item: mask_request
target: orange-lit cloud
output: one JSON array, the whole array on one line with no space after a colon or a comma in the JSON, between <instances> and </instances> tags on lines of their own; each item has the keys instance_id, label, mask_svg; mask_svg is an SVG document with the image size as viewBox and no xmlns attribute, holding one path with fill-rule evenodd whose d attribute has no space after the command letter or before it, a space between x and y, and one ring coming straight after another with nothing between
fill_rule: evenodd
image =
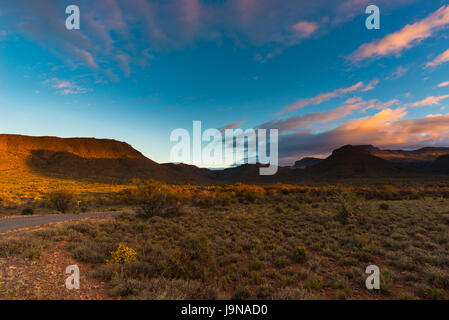
<instances>
[{"instance_id":1,"label":"orange-lit cloud","mask_svg":"<svg viewBox=\"0 0 449 320\"><path fill-rule=\"evenodd\" d=\"M413 103L412 103L407 106L415 107L419 107L435 105L440 103L440 101L445 99L449 98L449 95L444 95L440 96L430 96L420 101Z\"/></svg>"},{"instance_id":2,"label":"orange-lit cloud","mask_svg":"<svg viewBox=\"0 0 449 320\"><path fill-rule=\"evenodd\" d=\"M379 112L372 116L363 118L350 120L337 128L320 133L301 132L280 136L279 147L279 151L282 158L282 163L286 164L287 159L297 158L298 159L304 156L329 153L333 150L346 144L360 145L369 144L384 148L415 148L434 145L445 146L449 145L449 114L444 115L440 114L414 119L403 119L407 114L405 107L394 109L386 109Z\"/></svg>"},{"instance_id":3,"label":"orange-lit cloud","mask_svg":"<svg viewBox=\"0 0 449 320\"><path fill-rule=\"evenodd\" d=\"M425 39L430 37L439 30L448 26L449 24L449 6L442 6L442 7L427 17L413 24L407 25L397 32L390 34L383 38L360 46L350 57L351 60L358 61L370 58L377 58L393 54L397 54L418 44Z\"/></svg>"},{"instance_id":4,"label":"orange-lit cloud","mask_svg":"<svg viewBox=\"0 0 449 320\"><path fill-rule=\"evenodd\" d=\"M246 121L235 121L237 122L233 122L227 125L220 129L220 131L223 131L227 129L232 129L237 128L243 125Z\"/></svg>"},{"instance_id":5,"label":"orange-lit cloud","mask_svg":"<svg viewBox=\"0 0 449 320\"><path fill-rule=\"evenodd\" d=\"M301 116L295 117L290 118L285 120L273 121L262 124L259 128L273 128L278 129L281 131L286 131L302 129L314 125L318 123L323 123L345 117L348 115L352 114L353 111L361 108L365 103L354 101L357 99L352 99L347 102L358 102L356 103L343 105L333 110L313 113L309 113Z\"/></svg>"},{"instance_id":6,"label":"orange-lit cloud","mask_svg":"<svg viewBox=\"0 0 449 320\"><path fill-rule=\"evenodd\" d=\"M304 21L300 21L292 26L292 28L298 38L307 38L317 31L319 27L318 24L311 22Z\"/></svg>"},{"instance_id":7,"label":"orange-lit cloud","mask_svg":"<svg viewBox=\"0 0 449 320\"><path fill-rule=\"evenodd\" d=\"M441 64L449 61L449 49L443 53L435 58L435 59L430 62L426 64L426 67L435 67Z\"/></svg>"},{"instance_id":8,"label":"orange-lit cloud","mask_svg":"<svg viewBox=\"0 0 449 320\"><path fill-rule=\"evenodd\" d=\"M443 82L439 84L438 85L439 88L445 87L449 85L449 81L444 81L446 82Z\"/></svg>"},{"instance_id":9,"label":"orange-lit cloud","mask_svg":"<svg viewBox=\"0 0 449 320\"><path fill-rule=\"evenodd\" d=\"M378 82L377 80L372 80L369 84L365 86L363 82L361 81L349 87L337 89L331 92L320 94L314 97L310 98L302 99L291 105L287 106L280 112L275 115L281 115L304 107L308 105L316 105L320 104L324 102L351 92L360 91L368 91L373 89Z\"/></svg>"}]
</instances>

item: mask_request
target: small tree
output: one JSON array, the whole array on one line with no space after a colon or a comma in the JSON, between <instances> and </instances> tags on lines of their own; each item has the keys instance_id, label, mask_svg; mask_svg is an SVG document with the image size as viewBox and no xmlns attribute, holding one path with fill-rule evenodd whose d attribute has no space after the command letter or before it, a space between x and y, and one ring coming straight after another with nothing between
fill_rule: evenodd
<instances>
[{"instance_id":1,"label":"small tree","mask_svg":"<svg viewBox=\"0 0 449 320\"><path fill-rule=\"evenodd\" d=\"M175 216L180 214L182 205L180 195L178 194L169 186L154 180L142 181L135 181L137 187L133 194L133 198L136 204L140 207L141 211L140 215L146 218L149 218L155 216Z\"/></svg>"},{"instance_id":2,"label":"small tree","mask_svg":"<svg viewBox=\"0 0 449 320\"><path fill-rule=\"evenodd\" d=\"M74 200L74 198L72 194L65 191L60 191L58 192L54 192L49 195L49 199L50 201L53 205L56 210L62 213L66 212L70 209L73 204Z\"/></svg>"},{"instance_id":3,"label":"small tree","mask_svg":"<svg viewBox=\"0 0 449 320\"><path fill-rule=\"evenodd\" d=\"M342 192L337 195L337 203L338 203L336 219L345 225L348 222L349 218L356 217L360 213L361 209L361 205L358 199L354 193L350 192Z\"/></svg>"}]
</instances>

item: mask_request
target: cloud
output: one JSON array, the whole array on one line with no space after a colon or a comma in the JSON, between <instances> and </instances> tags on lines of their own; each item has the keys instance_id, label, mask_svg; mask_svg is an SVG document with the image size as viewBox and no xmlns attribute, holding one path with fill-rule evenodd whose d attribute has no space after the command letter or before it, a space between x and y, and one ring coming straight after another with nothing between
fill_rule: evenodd
<instances>
[{"instance_id":1,"label":"cloud","mask_svg":"<svg viewBox=\"0 0 449 320\"><path fill-rule=\"evenodd\" d=\"M449 81L444 81L446 82L443 82L439 84L438 85L439 88L445 87L449 85Z\"/></svg>"},{"instance_id":2,"label":"cloud","mask_svg":"<svg viewBox=\"0 0 449 320\"><path fill-rule=\"evenodd\" d=\"M125 77L132 72L133 66L146 67L154 52L181 49L205 41L215 42L219 45L226 40L230 40L239 48L255 45L261 52L255 55L255 60L265 62L283 53L286 48L293 46L314 36L319 36L328 32L331 28L364 14L365 1L346 0L331 2L327 0L302 1L292 0L275 1L271 0L230 0L226 1L176 0L159 1L141 0L124 1L114 0L78 0L82 13L81 30L68 32L65 27L64 2L49 0L32 1L24 0L2 2L2 14L10 21L8 25L14 33L19 33L34 41L62 59L73 69L84 66L91 68L102 81L118 81L117 62ZM390 8L407 3L413 0L399 0L395 1L377 0L385 7ZM126 60L122 57L117 61L117 56L122 54L130 57Z\"/></svg>"},{"instance_id":3,"label":"cloud","mask_svg":"<svg viewBox=\"0 0 449 320\"><path fill-rule=\"evenodd\" d=\"M89 52L85 50L81 49L75 49L75 52L78 57L80 57L81 60L85 62L86 65L95 69L99 68L98 67L92 54Z\"/></svg>"},{"instance_id":4,"label":"cloud","mask_svg":"<svg viewBox=\"0 0 449 320\"><path fill-rule=\"evenodd\" d=\"M131 59L129 55L123 54L119 54L115 56L117 60L120 68L123 72L126 78L129 78L131 73L130 64Z\"/></svg>"},{"instance_id":5,"label":"cloud","mask_svg":"<svg viewBox=\"0 0 449 320\"><path fill-rule=\"evenodd\" d=\"M243 125L246 121L235 121L237 122L233 122L221 128L220 131L223 131L227 129L232 129L237 128Z\"/></svg>"},{"instance_id":6,"label":"cloud","mask_svg":"<svg viewBox=\"0 0 449 320\"><path fill-rule=\"evenodd\" d=\"M388 79L392 79L393 80L398 79L402 77L407 73L409 69L408 67L398 66L393 73Z\"/></svg>"},{"instance_id":7,"label":"cloud","mask_svg":"<svg viewBox=\"0 0 449 320\"><path fill-rule=\"evenodd\" d=\"M373 80L369 83L368 83L366 87L361 89L360 91L363 92L371 91L372 90L376 87L379 82L380 81L376 79L374 80Z\"/></svg>"},{"instance_id":8,"label":"cloud","mask_svg":"<svg viewBox=\"0 0 449 320\"><path fill-rule=\"evenodd\" d=\"M349 58L354 61L358 61L370 58L378 58L394 54L399 54L403 51L412 47L418 44L422 41L432 36L436 32L448 26L449 22L449 6L442 6L442 7L425 18L413 24L407 25L397 32L390 34L383 38L360 46Z\"/></svg>"},{"instance_id":9,"label":"cloud","mask_svg":"<svg viewBox=\"0 0 449 320\"><path fill-rule=\"evenodd\" d=\"M449 98L449 95L444 95L440 96L430 96L420 101L413 103L412 103L407 106L414 107L418 107L429 106L439 104L439 103L441 100Z\"/></svg>"},{"instance_id":10,"label":"cloud","mask_svg":"<svg viewBox=\"0 0 449 320\"><path fill-rule=\"evenodd\" d=\"M298 159L304 156L320 154L328 154L333 150L347 144L359 145L368 144L372 144L384 148L415 148L434 145L445 146L449 145L449 114L443 115L433 115L430 117L411 119L404 119L407 113L404 107L395 109L386 109L379 112L372 116L347 121L346 123L334 129L319 133L301 132L280 136L279 144L280 150L281 163L286 164L291 164L292 159Z\"/></svg>"},{"instance_id":11,"label":"cloud","mask_svg":"<svg viewBox=\"0 0 449 320\"><path fill-rule=\"evenodd\" d=\"M435 67L441 64L449 61L449 49L443 53L435 58L435 59L430 62L429 61L426 65L427 69L429 67Z\"/></svg>"},{"instance_id":12,"label":"cloud","mask_svg":"<svg viewBox=\"0 0 449 320\"><path fill-rule=\"evenodd\" d=\"M378 82L376 79L365 86L363 82L361 81L349 87L337 89L333 91L326 93L320 94L314 97L310 98L302 99L288 106L284 107L284 109L276 115L281 115L304 107L310 105L318 105L324 102L351 92L358 91L365 91L372 90Z\"/></svg>"},{"instance_id":13,"label":"cloud","mask_svg":"<svg viewBox=\"0 0 449 320\"><path fill-rule=\"evenodd\" d=\"M308 38L314 33L318 30L319 27L317 23L304 21L302 21L295 23L292 27L292 28L298 39L299 38Z\"/></svg>"},{"instance_id":14,"label":"cloud","mask_svg":"<svg viewBox=\"0 0 449 320\"><path fill-rule=\"evenodd\" d=\"M293 117L289 118L285 120L271 121L263 124L259 127L264 129L271 128L278 129L282 131L301 130L314 125L318 123L323 123L342 118L346 116L351 114L354 110L359 109L364 105L364 102L360 102L355 99L346 101L350 103L339 107L333 110L313 113L309 113L301 116Z\"/></svg>"},{"instance_id":15,"label":"cloud","mask_svg":"<svg viewBox=\"0 0 449 320\"><path fill-rule=\"evenodd\" d=\"M77 94L85 93L91 90L81 87L75 84L74 82L65 80L61 80L57 78L53 78L50 80L44 81L44 83L50 83L53 88L57 89L57 93L62 95Z\"/></svg>"}]
</instances>

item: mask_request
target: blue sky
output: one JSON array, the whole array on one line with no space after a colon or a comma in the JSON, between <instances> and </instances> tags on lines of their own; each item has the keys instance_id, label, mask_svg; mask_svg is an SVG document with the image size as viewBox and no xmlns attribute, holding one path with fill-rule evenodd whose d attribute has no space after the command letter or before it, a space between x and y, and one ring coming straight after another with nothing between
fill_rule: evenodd
<instances>
[{"instance_id":1,"label":"blue sky","mask_svg":"<svg viewBox=\"0 0 449 320\"><path fill-rule=\"evenodd\" d=\"M0 133L110 138L128 142L151 159L160 162L169 162L171 131L177 128L192 129L192 120L201 120L204 128L280 128L279 148L282 164L289 164L304 156L324 156L343 144L372 144L385 148L417 148L423 146L449 146L449 8L447 1L433 0L375 1L381 11L381 30L367 30L365 9L371 2L363 0L319 1L234 0L224 1L198 0L156 1L134 0L64 1L60 0L24 1L0 1ZM65 7L70 4L77 4L81 11L81 30L65 29Z\"/></svg>"}]
</instances>

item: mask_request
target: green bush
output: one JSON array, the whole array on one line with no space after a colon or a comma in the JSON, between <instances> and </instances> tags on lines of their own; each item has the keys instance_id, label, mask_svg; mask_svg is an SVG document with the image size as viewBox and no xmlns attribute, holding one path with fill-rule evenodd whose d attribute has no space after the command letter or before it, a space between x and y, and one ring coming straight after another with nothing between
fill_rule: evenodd
<instances>
[{"instance_id":1,"label":"green bush","mask_svg":"<svg viewBox=\"0 0 449 320\"><path fill-rule=\"evenodd\" d=\"M336 291L336 298L340 300L345 300L351 297L352 293L352 290L348 287L346 287L342 289Z\"/></svg>"},{"instance_id":2,"label":"green bush","mask_svg":"<svg viewBox=\"0 0 449 320\"><path fill-rule=\"evenodd\" d=\"M53 205L56 210L62 213L66 213L73 205L74 201L74 196L70 193L63 191L58 191L60 192L56 192L49 194L49 199L50 201Z\"/></svg>"},{"instance_id":3,"label":"green bush","mask_svg":"<svg viewBox=\"0 0 449 320\"><path fill-rule=\"evenodd\" d=\"M249 288L243 287L238 287L235 291L233 296L232 299L235 300L242 300L250 298L252 295L252 293Z\"/></svg>"},{"instance_id":4,"label":"green bush","mask_svg":"<svg viewBox=\"0 0 449 320\"><path fill-rule=\"evenodd\" d=\"M137 187L133 194L134 202L141 208L139 216L145 218L150 218L155 216L170 217L180 215L182 207L181 198L176 192L167 185L166 185L154 180L150 180L143 182L137 181L136 183Z\"/></svg>"},{"instance_id":5,"label":"green bush","mask_svg":"<svg viewBox=\"0 0 449 320\"><path fill-rule=\"evenodd\" d=\"M249 264L248 269L251 271L256 271L261 270L262 266L262 263L258 260L254 260Z\"/></svg>"},{"instance_id":6,"label":"green bush","mask_svg":"<svg viewBox=\"0 0 449 320\"><path fill-rule=\"evenodd\" d=\"M33 208L24 208L22 211L22 215L33 215L34 213L34 212Z\"/></svg>"},{"instance_id":7,"label":"green bush","mask_svg":"<svg viewBox=\"0 0 449 320\"><path fill-rule=\"evenodd\" d=\"M179 278L187 280L205 280L216 273L217 267L216 261L211 251L209 242L206 236L202 235L187 234L181 241L178 248L169 256L169 260L167 264L167 268L168 274L175 278Z\"/></svg>"},{"instance_id":8,"label":"green bush","mask_svg":"<svg viewBox=\"0 0 449 320\"><path fill-rule=\"evenodd\" d=\"M433 288L429 290L428 296L430 299L437 300L443 299L446 295L446 292L442 289L437 288Z\"/></svg>"},{"instance_id":9,"label":"green bush","mask_svg":"<svg viewBox=\"0 0 449 320\"><path fill-rule=\"evenodd\" d=\"M281 269L287 267L289 265L289 261L285 258L283 257L278 258L275 262L274 265L274 266L279 269Z\"/></svg>"},{"instance_id":10,"label":"green bush","mask_svg":"<svg viewBox=\"0 0 449 320\"><path fill-rule=\"evenodd\" d=\"M307 259L307 252L305 248L303 247L298 247L294 250L293 257L293 261L297 263L302 263L306 261Z\"/></svg>"}]
</instances>

